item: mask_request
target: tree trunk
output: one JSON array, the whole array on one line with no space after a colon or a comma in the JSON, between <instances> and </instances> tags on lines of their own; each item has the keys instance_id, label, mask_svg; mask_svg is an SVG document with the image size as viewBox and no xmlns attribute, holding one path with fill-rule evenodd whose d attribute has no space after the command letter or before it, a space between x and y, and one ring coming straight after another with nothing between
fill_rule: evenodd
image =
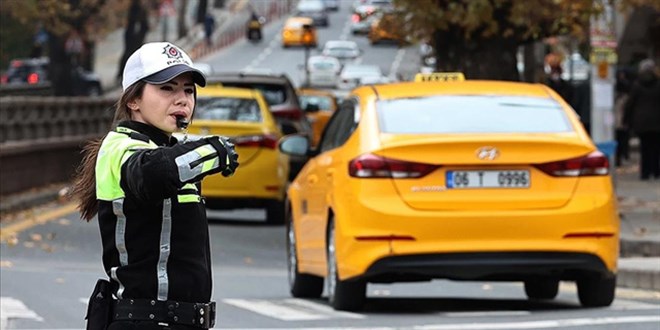
<instances>
[{"instance_id":1,"label":"tree trunk","mask_svg":"<svg viewBox=\"0 0 660 330\"><path fill-rule=\"evenodd\" d=\"M129 9L127 25L124 34L124 51L119 64L117 76L119 81L121 81L124 67L128 59L128 57L144 43L146 35L149 29L149 24L146 10L142 5L142 1L138 0L132 0L131 5Z\"/></svg>"},{"instance_id":2,"label":"tree trunk","mask_svg":"<svg viewBox=\"0 0 660 330\"><path fill-rule=\"evenodd\" d=\"M61 36L51 33L48 40L49 56L49 79L52 85L53 93L56 96L70 96L74 94L73 87L73 82L71 73L72 67L70 59L65 50L65 39Z\"/></svg>"},{"instance_id":3,"label":"tree trunk","mask_svg":"<svg viewBox=\"0 0 660 330\"><path fill-rule=\"evenodd\" d=\"M178 32L177 39L180 39L185 37L188 33L188 29L186 25L186 18L188 1L181 1L177 18Z\"/></svg>"},{"instance_id":4,"label":"tree trunk","mask_svg":"<svg viewBox=\"0 0 660 330\"><path fill-rule=\"evenodd\" d=\"M487 39L480 39L466 40L459 30L450 28L446 31L437 30L434 34L436 57L436 71L456 71L463 72L467 79L485 79L518 81L519 77L516 64L517 41L500 37L494 37Z\"/></svg>"},{"instance_id":5,"label":"tree trunk","mask_svg":"<svg viewBox=\"0 0 660 330\"><path fill-rule=\"evenodd\" d=\"M196 23L199 24L203 24L207 13L208 1L206 0L199 0L196 17Z\"/></svg>"}]
</instances>

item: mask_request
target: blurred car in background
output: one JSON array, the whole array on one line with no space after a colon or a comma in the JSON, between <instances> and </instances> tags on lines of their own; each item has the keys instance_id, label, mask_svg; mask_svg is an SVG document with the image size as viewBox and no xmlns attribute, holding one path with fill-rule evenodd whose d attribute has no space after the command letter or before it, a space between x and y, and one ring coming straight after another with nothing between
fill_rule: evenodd
<instances>
[{"instance_id":1,"label":"blurred car in background","mask_svg":"<svg viewBox=\"0 0 660 330\"><path fill-rule=\"evenodd\" d=\"M342 69L338 81L337 86L339 89L346 90L352 89L366 83L370 84L385 83L391 82L391 80L385 76L383 74L379 66L368 64L346 64Z\"/></svg>"},{"instance_id":2,"label":"blurred car in background","mask_svg":"<svg viewBox=\"0 0 660 330\"><path fill-rule=\"evenodd\" d=\"M318 42L316 30L313 26L312 18L307 17L291 17L286 20L281 32L282 47L286 48L292 46L305 46L304 33L304 26L311 26L311 36L310 47L316 47Z\"/></svg>"},{"instance_id":3,"label":"blurred car in background","mask_svg":"<svg viewBox=\"0 0 660 330\"><path fill-rule=\"evenodd\" d=\"M329 56L319 55L310 56L307 62L307 70L308 86L313 87L318 87L335 88L337 84L337 80L341 69L341 63L337 58Z\"/></svg>"},{"instance_id":4,"label":"blurred car in background","mask_svg":"<svg viewBox=\"0 0 660 330\"><path fill-rule=\"evenodd\" d=\"M49 77L49 68L50 60L46 57L38 58L24 58L11 60L7 70L0 79L0 83L5 84L19 84L38 85L51 84ZM81 67L73 68L72 82L74 95L83 96L98 96L102 94L101 80L99 76L93 72L85 70Z\"/></svg>"},{"instance_id":5,"label":"blurred car in background","mask_svg":"<svg viewBox=\"0 0 660 330\"><path fill-rule=\"evenodd\" d=\"M362 55L362 51L358 45L355 41L345 40L328 40L324 45L322 50L322 54L326 56L330 56L334 57L338 59L342 65L348 63L354 62Z\"/></svg>"},{"instance_id":6,"label":"blurred car in background","mask_svg":"<svg viewBox=\"0 0 660 330\"><path fill-rule=\"evenodd\" d=\"M294 16L301 17L307 17L313 20L313 26L321 26L325 27L329 26L329 16L327 11L323 0L301 0L296 7L296 12L295 10Z\"/></svg>"},{"instance_id":7,"label":"blurred car in background","mask_svg":"<svg viewBox=\"0 0 660 330\"><path fill-rule=\"evenodd\" d=\"M315 89L299 89L298 92L300 102L312 127L313 131L312 146L316 146L327 123L330 117L337 110L337 99L332 92Z\"/></svg>"},{"instance_id":8,"label":"blurred car in background","mask_svg":"<svg viewBox=\"0 0 660 330\"><path fill-rule=\"evenodd\" d=\"M268 107L266 101L257 89L229 88L218 86L208 86L198 89L198 97L193 119L187 133L193 138L197 136L219 135L229 137L235 145L236 151L240 156L240 168L232 176L227 178L217 175L205 177L202 183L202 192L207 209L218 209L266 208L266 221L273 224L282 223L284 218L284 197L289 175L289 157L278 151L277 144L282 134Z\"/></svg>"},{"instance_id":9,"label":"blurred car in background","mask_svg":"<svg viewBox=\"0 0 660 330\"><path fill-rule=\"evenodd\" d=\"M377 7L370 5L358 5L353 11L351 17L350 30L353 35L363 34L367 34L371 27L371 23L373 18L373 14L377 11Z\"/></svg>"},{"instance_id":10,"label":"blurred car in background","mask_svg":"<svg viewBox=\"0 0 660 330\"><path fill-rule=\"evenodd\" d=\"M501 281L522 282L525 294L531 300L551 300L557 296L560 281L576 282L579 301L583 307L601 307L611 305L615 295L619 238L619 220L608 159L592 142L575 112L560 96L545 85L497 81L462 81L442 82L443 76L430 76L427 82L408 82L356 88L329 120L317 148L312 148L307 139L293 135L280 140L280 150L292 155L307 155L311 158L288 188L286 214L288 268L290 291L293 297L319 298L325 290L331 306L339 310L360 310L365 302L367 283L390 283L444 279L467 281Z\"/></svg>"},{"instance_id":11,"label":"blurred car in background","mask_svg":"<svg viewBox=\"0 0 660 330\"><path fill-rule=\"evenodd\" d=\"M288 76L284 74L248 73L244 72L234 73L224 72L226 73L218 73L211 76L207 77L207 86L220 85L226 87L232 87L256 89L261 92L268 105L270 110L284 135L297 133L306 136L311 140L312 136L312 129L300 105L296 91L291 81ZM304 157L290 157L290 175L292 179L298 172L306 160Z\"/></svg>"},{"instance_id":12,"label":"blurred car in background","mask_svg":"<svg viewBox=\"0 0 660 330\"><path fill-rule=\"evenodd\" d=\"M334 11L338 11L340 8L340 0L323 0L324 4L326 9Z\"/></svg>"}]
</instances>

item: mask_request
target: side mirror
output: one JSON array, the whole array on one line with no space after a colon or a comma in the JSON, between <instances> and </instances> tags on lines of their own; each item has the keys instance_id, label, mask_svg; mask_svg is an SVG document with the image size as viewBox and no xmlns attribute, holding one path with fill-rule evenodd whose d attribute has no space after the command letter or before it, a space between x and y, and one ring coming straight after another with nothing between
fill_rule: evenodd
<instances>
[{"instance_id":1,"label":"side mirror","mask_svg":"<svg viewBox=\"0 0 660 330\"><path fill-rule=\"evenodd\" d=\"M298 156L306 156L310 146L308 138L302 135L297 134L288 135L281 138L279 142L278 147L282 152L289 155Z\"/></svg>"}]
</instances>

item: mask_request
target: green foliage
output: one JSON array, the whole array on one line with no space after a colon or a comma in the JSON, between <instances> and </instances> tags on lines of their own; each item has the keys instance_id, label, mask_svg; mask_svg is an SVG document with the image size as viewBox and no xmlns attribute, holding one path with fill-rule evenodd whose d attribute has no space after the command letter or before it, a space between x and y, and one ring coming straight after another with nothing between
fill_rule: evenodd
<instances>
[{"instance_id":1,"label":"green foliage","mask_svg":"<svg viewBox=\"0 0 660 330\"><path fill-rule=\"evenodd\" d=\"M586 37L588 23L590 18L601 13L605 3L612 0L394 0L395 5L399 10L401 19L408 35L416 40L428 40L435 30L446 31L452 30L461 33L466 40L480 40L498 37L511 38L521 43L541 39L549 36L570 35L582 39ZM620 0L613 2L622 10L647 5L660 9L660 0Z\"/></svg>"},{"instance_id":2,"label":"green foliage","mask_svg":"<svg viewBox=\"0 0 660 330\"><path fill-rule=\"evenodd\" d=\"M6 70L11 59L24 57L28 57L32 46L34 25L29 24L25 24L17 20L10 15L3 9L0 13L0 40L3 40L0 43L0 71Z\"/></svg>"}]
</instances>

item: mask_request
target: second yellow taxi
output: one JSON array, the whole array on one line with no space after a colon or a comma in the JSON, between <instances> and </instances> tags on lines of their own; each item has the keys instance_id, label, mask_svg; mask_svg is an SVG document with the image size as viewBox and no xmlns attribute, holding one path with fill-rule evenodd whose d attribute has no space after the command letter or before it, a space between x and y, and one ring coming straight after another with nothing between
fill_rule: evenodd
<instances>
[{"instance_id":1,"label":"second yellow taxi","mask_svg":"<svg viewBox=\"0 0 660 330\"><path fill-rule=\"evenodd\" d=\"M578 301L585 307L609 306L615 295L619 235L619 221L608 158L598 150L585 131L576 113L559 95L544 85L508 82L469 81L411 82L358 87L329 119L317 148L312 148L305 137L287 136L280 141L280 149L290 154L311 156L288 190L286 218L290 293L295 297L320 297L326 284L330 304L338 310L358 310L365 304L367 283L388 283L439 279L482 281L515 281L524 283L524 291L529 299L552 299L557 296L560 281L576 281Z\"/></svg>"},{"instance_id":2,"label":"second yellow taxi","mask_svg":"<svg viewBox=\"0 0 660 330\"><path fill-rule=\"evenodd\" d=\"M264 98L258 90L215 86L199 88L197 104L189 131L191 138L197 136L220 135L229 137L236 147L240 165L235 174L228 178L216 175L207 177L202 181L202 194L206 201L206 207L212 209L265 208L267 223L282 223L284 218L284 199L289 173L289 157L278 150L277 143L282 134L270 111Z\"/></svg>"},{"instance_id":3,"label":"second yellow taxi","mask_svg":"<svg viewBox=\"0 0 660 330\"><path fill-rule=\"evenodd\" d=\"M313 20L308 17L290 17L285 22L281 32L282 46L284 48L292 46L302 46L307 45L311 47L317 47L317 36L316 29L313 24ZM309 31L306 35L305 27L309 27Z\"/></svg>"}]
</instances>

